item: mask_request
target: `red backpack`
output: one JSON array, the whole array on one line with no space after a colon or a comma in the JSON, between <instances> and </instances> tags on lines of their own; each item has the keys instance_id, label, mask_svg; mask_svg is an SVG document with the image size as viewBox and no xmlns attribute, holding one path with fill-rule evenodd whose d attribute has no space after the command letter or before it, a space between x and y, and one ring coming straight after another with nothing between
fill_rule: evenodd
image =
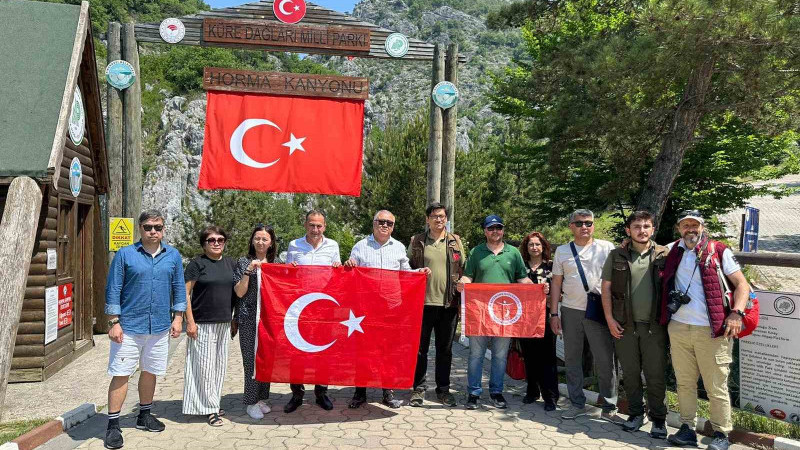
<instances>
[{"instance_id":1,"label":"red backpack","mask_svg":"<svg viewBox=\"0 0 800 450\"><path fill-rule=\"evenodd\" d=\"M740 339L749 335L757 328L760 314L759 301L748 282L750 292L748 301L744 311L745 315L742 319L743 326L737 337ZM723 302L728 310L733 303L733 292L722 269L722 259L714 250L712 241L710 245L709 257L712 257L716 259L717 272L720 280L720 285L724 291Z\"/></svg>"}]
</instances>

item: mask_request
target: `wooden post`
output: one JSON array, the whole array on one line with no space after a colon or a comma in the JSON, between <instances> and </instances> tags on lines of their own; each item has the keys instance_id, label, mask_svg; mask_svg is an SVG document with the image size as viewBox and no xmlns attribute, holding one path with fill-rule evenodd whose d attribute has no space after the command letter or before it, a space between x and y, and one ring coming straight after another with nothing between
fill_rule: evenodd
<instances>
[{"instance_id":1,"label":"wooden post","mask_svg":"<svg viewBox=\"0 0 800 450\"><path fill-rule=\"evenodd\" d=\"M11 182L0 226L0 242L4 242L0 249L0 311L4 311L0 316L0 408L4 402L14 348L34 245L42 201L42 189L33 179L26 177L17 177Z\"/></svg>"},{"instance_id":2,"label":"wooden post","mask_svg":"<svg viewBox=\"0 0 800 450\"><path fill-rule=\"evenodd\" d=\"M449 221L449 229L454 231L454 181L456 146L457 116L457 104L443 111L443 133L442 156L442 174L441 199L446 208ZM447 49L445 69L445 79L457 86L458 58L458 44L450 44Z\"/></svg>"},{"instance_id":3,"label":"wooden post","mask_svg":"<svg viewBox=\"0 0 800 450\"><path fill-rule=\"evenodd\" d=\"M430 121L427 174L427 201L426 206L432 203L440 201L441 189L442 157L442 144L443 140L442 133L443 122L442 115L442 109L436 105L431 95L430 102ZM445 56L442 44L435 44L432 68L432 75L431 92L439 82L444 81L445 61Z\"/></svg>"},{"instance_id":4,"label":"wooden post","mask_svg":"<svg viewBox=\"0 0 800 450\"><path fill-rule=\"evenodd\" d=\"M136 76L134 84L123 91L123 140L124 144L122 153L123 167L123 206L122 210L125 217L138 217L141 209L142 195L142 156L141 133L141 93L138 46L134 36L134 23L127 23L122 26L122 57L133 66ZM134 239L139 239L138 227L134 227L135 233Z\"/></svg>"}]
</instances>

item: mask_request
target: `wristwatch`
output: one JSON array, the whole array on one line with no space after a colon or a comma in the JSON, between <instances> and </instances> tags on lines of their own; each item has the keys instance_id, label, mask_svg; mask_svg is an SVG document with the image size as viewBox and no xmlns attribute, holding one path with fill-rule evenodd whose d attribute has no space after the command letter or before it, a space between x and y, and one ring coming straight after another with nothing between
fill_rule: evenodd
<instances>
[{"instance_id":1,"label":"wristwatch","mask_svg":"<svg viewBox=\"0 0 800 450\"><path fill-rule=\"evenodd\" d=\"M745 318L746 317L746 313L744 311L736 309L735 309L731 312L734 312L741 316L743 318Z\"/></svg>"},{"instance_id":2,"label":"wristwatch","mask_svg":"<svg viewBox=\"0 0 800 450\"><path fill-rule=\"evenodd\" d=\"M117 317L118 318L109 319L107 323L109 328L113 327L116 324L120 323L120 319Z\"/></svg>"},{"instance_id":3,"label":"wristwatch","mask_svg":"<svg viewBox=\"0 0 800 450\"><path fill-rule=\"evenodd\" d=\"M557 317L559 316L558 312L554 313L550 312L549 315L550 313L550 317Z\"/></svg>"}]
</instances>

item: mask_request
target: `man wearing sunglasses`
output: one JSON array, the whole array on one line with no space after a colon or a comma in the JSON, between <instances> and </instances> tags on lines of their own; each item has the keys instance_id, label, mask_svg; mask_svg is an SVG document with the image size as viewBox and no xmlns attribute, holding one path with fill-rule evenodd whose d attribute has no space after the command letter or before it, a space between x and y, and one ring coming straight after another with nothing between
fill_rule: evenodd
<instances>
[{"instance_id":1,"label":"man wearing sunglasses","mask_svg":"<svg viewBox=\"0 0 800 450\"><path fill-rule=\"evenodd\" d=\"M120 411L126 397L129 377L134 373L138 362L141 371L138 384L139 402L139 412L135 428L152 432L159 432L165 430L165 425L150 414L157 376L166 374L169 336L178 337L182 329L183 314L187 307L182 258L177 250L163 242L164 217L158 210L143 211L139 218L140 241L119 250L112 261L107 278L105 312L109 317L110 352L108 374L113 377L109 387L108 400L108 426L104 442L107 448L115 449L123 447L123 439L119 424Z\"/></svg>"},{"instance_id":2,"label":"man wearing sunglasses","mask_svg":"<svg viewBox=\"0 0 800 450\"><path fill-rule=\"evenodd\" d=\"M483 220L483 228L486 241L471 250L464 273L458 285L458 291L462 292L466 283L533 283L527 275L527 268L519 251L516 247L503 243L504 226L500 216L490 215ZM468 381L468 396L466 409L477 409L482 389L483 360L487 349L491 346L491 367L489 383L490 398L495 407L501 409L507 408L507 402L502 394L508 353L511 337L469 336Z\"/></svg>"},{"instance_id":3,"label":"man wearing sunglasses","mask_svg":"<svg viewBox=\"0 0 800 450\"><path fill-rule=\"evenodd\" d=\"M382 269L412 271L405 248L402 243L391 237L395 223L395 216L387 210L381 210L376 213L373 220L373 233L366 238L361 240L354 245L351 251L350 258L343 264L347 267L356 267L356 266ZM349 404L349 408L358 408L366 402L366 387L356 387L353 398ZM399 408L402 404L402 400L395 398L393 390L389 389L383 389L383 403L392 408ZM429 273L431 269L423 268L422 272Z\"/></svg>"},{"instance_id":4,"label":"man wearing sunglasses","mask_svg":"<svg viewBox=\"0 0 800 450\"><path fill-rule=\"evenodd\" d=\"M601 418L620 425L624 420L616 414L617 382L613 364L614 352L613 339L607 325L599 322L591 314L589 301L596 300L597 314L603 318L602 305L599 301L602 269L609 254L615 248L611 242L593 238L594 228L593 212L586 209L577 209L569 217L569 228L573 236L573 241L557 248L554 256L550 306L550 324L554 333L563 335L567 385L571 407L561 415L565 420L588 414L583 388L584 375L583 364L584 340L588 340L596 369L600 394L603 398ZM561 306L559 315L559 301Z\"/></svg>"}]
</instances>

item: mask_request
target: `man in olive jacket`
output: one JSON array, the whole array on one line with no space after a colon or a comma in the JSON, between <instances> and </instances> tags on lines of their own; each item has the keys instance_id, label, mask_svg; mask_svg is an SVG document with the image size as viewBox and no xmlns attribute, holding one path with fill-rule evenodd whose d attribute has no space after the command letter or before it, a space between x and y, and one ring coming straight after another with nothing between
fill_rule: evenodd
<instances>
[{"instance_id":1,"label":"man in olive jacket","mask_svg":"<svg viewBox=\"0 0 800 450\"><path fill-rule=\"evenodd\" d=\"M667 415L665 370L667 365L667 328L659 324L657 313L659 309L661 292L661 275L669 248L656 244L651 238L655 231L653 215L646 211L636 211L628 217L625 224L626 234L631 238L629 243L613 250L606 260L602 274L602 301L610 332L615 339L616 353L622 367L624 388L629 404L629 419L621 426L627 431L637 431L645 423L641 375L643 371L647 386L647 402L649 409L649 416L653 423L650 434L654 438L666 439L665 419Z\"/></svg>"}]
</instances>

